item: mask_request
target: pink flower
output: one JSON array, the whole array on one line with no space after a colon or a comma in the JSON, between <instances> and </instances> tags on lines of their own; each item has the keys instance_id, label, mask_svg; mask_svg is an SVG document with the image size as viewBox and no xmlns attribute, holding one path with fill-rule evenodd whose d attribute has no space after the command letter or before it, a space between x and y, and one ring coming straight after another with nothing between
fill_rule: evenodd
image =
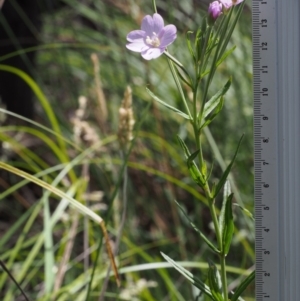
<instances>
[{"instance_id":1,"label":"pink flower","mask_svg":"<svg viewBox=\"0 0 300 301\"><path fill-rule=\"evenodd\" d=\"M158 58L165 51L166 47L173 43L177 36L177 30L174 25L170 25L164 26L164 20L159 14L155 13L152 18L150 15L145 16L142 21L141 30L135 30L130 32L127 36L127 40L129 43L125 46L130 50L136 52L140 52L143 58L147 60Z\"/></svg>"},{"instance_id":2,"label":"pink flower","mask_svg":"<svg viewBox=\"0 0 300 301\"><path fill-rule=\"evenodd\" d=\"M244 1L245 0L219 0L220 4L221 2L223 6L227 11L231 6L234 6Z\"/></svg>"},{"instance_id":3,"label":"pink flower","mask_svg":"<svg viewBox=\"0 0 300 301\"><path fill-rule=\"evenodd\" d=\"M213 23L222 13L222 5L219 1L215 1L211 3L210 4L208 10L209 17L212 21Z\"/></svg>"}]
</instances>

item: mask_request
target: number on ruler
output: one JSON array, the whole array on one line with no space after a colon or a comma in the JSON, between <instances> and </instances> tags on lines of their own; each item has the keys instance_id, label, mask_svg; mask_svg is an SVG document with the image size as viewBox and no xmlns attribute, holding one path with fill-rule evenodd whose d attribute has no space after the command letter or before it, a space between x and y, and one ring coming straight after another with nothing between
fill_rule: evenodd
<instances>
[{"instance_id":1,"label":"number on ruler","mask_svg":"<svg viewBox=\"0 0 300 301\"><path fill-rule=\"evenodd\" d=\"M263 138L263 143L269 143L269 138Z\"/></svg>"},{"instance_id":2,"label":"number on ruler","mask_svg":"<svg viewBox=\"0 0 300 301\"><path fill-rule=\"evenodd\" d=\"M262 50L268 50L267 46L267 42L261 42L261 46Z\"/></svg>"},{"instance_id":3,"label":"number on ruler","mask_svg":"<svg viewBox=\"0 0 300 301\"><path fill-rule=\"evenodd\" d=\"M262 96L268 96L268 92L267 94L268 91L268 88L262 88Z\"/></svg>"},{"instance_id":4,"label":"number on ruler","mask_svg":"<svg viewBox=\"0 0 300 301\"><path fill-rule=\"evenodd\" d=\"M262 19L261 22L261 27L267 27L267 19Z\"/></svg>"}]
</instances>

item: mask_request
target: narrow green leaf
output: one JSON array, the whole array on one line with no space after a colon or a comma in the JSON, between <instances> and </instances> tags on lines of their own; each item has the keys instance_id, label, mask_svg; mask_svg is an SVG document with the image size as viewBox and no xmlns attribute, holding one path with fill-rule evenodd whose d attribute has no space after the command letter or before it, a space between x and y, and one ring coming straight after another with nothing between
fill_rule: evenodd
<instances>
[{"instance_id":1,"label":"narrow green leaf","mask_svg":"<svg viewBox=\"0 0 300 301\"><path fill-rule=\"evenodd\" d=\"M214 301L218 301L219 300L215 299L211 293L210 289L205 283L198 279L194 277L194 275L190 272L177 263L169 257L163 253L161 251L161 254L167 262L168 262L173 265L174 268L179 272L187 279L196 287L209 297Z\"/></svg>"},{"instance_id":2,"label":"narrow green leaf","mask_svg":"<svg viewBox=\"0 0 300 301\"><path fill-rule=\"evenodd\" d=\"M38 185L43 188L44 188L57 195L68 200L70 204L76 208L79 212L89 217L97 223L100 224L103 222L103 218L98 215L90 209L79 202L65 193L63 191L48 183L39 179L33 175L27 173L22 170L18 169L3 162L0 162L0 168L8 171L19 176L28 180Z\"/></svg>"},{"instance_id":3,"label":"narrow green leaf","mask_svg":"<svg viewBox=\"0 0 300 301\"><path fill-rule=\"evenodd\" d=\"M198 28L197 32L196 33L194 44L195 48L197 49L201 46L201 42L203 37L203 32L201 28Z\"/></svg>"},{"instance_id":4,"label":"narrow green leaf","mask_svg":"<svg viewBox=\"0 0 300 301\"><path fill-rule=\"evenodd\" d=\"M195 43L196 41L196 46L198 62L199 64L200 59L204 57L204 54L207 48L205 47L204 46L205 36L207 33L207 19L205 18L203 18L201 26L202 27L198 29L196 36ZM202 61L201 63L203 63Z\"/></svg>"},{"instance_id":5,"label":"narrow green leaf","mask_svg":"<svg viewBox=\"0 0 300 301\"><path fill-rule=\"evenodd\" d=\"M188 159L191 155L189 150L188 148L182 139L177 135L177 140L178 138L179 143L182 148L183 149L186 160L188 160Z\"/></svg>"},{"instance_id":6,"label":"narrow green leaf","mask_svg":"<svg viewBox=\"0 0 300 301\"><path fill-rule=\"evenodd\" d=\"M186 218L189 222L192 227L200 236L206 243L211 249L213 251L219 254L220 252L217 247L215 247L211 241L202 233L190 219L188 215L187 215L185 211L176 200L175 202Z\"/></svg>"},{"instance_id":7,"label":"narrow green leaf","mask_svg":"<svg viewBox=\"0 0 300 301\"><path fill-rule=\"evenodd\" d=\"M222 284L220 275L218 270L215 265L212 261L209 261L208 264L209 264L208 275L208 280L211 293L215 299L219 301L223 301L224 299L222 295Z\"/></svg>"},{"instance_id":8,"label":"narrow green leaf","mask_svg":"<svg viewBox=\"0 0 300 301\"><path fill-rule=\"evenodd\" d=\"M247 209L238 204L234 203L236 204L232 204L234 205L241 209L245 215L249 217L254 221L255 221L255 219L252 213Z\"/></svg>"},{"instance_id":9,"label":"narrow green leaf","mask_svg":"<svg viewBox=\"0 0 300 301\"><path fill-rule=\"evenodd\" d=\"M223 200L227 199L231 193L231 188L230 181L228 180L226 180L224 187Z\"/></svg>"},{"instance_id":10,"label":"narrow green leaf","mask_svg":"<svg viewBox=\"0 0 300 301\"><path fill-rule=\"evenodd\" d=\"M214 199L216 197L223 186L227 179L228 175L230 172L236 158L241 142L243 138L244 134L243 134L239 141L236 151L232 160L226 169L217 185L216 184L215 192L213 196Z\"/></svg>"},{"instance_id":11,"label":"narrow green leaf","mask_svg":"<svg viewBox=\"0 0 300 301\"><path fill-rule=\"evenodd\" d=\"M209 45L206 50L206 57L210 56L209 55L212 51L215 48L219 45L219 41L221 40L216 40L214 44ZM224 58L225 54L218 60L213 68L215 70L221 64L223 60L224 61L228 55L230 55L231 52L227 54ZM204 72L202 72L200 77L202 78L211 72L211 68L207 69L205 69ZM234 49L231 51L235 51L234 50L236 46L234 46ZM227 50L230 51L231 49ZM206 63L205 68L207 65ZM222 61L221 60L222 58ZM208 61L207 62L208 64Z\"/></svg>"},{"instance_id":12,"label":"narrow green leaf","mask_svg":"<svg viewBox=\"0 0 300 301\"><path fill-rule=\"evenodd\" d=\"M205 122L204 120L203 118L204 123L201 125L200 129L201 129L209 125L221 111L223 107L224 103L224 98L222 97L220 97L219 102L218 102L216 107L213 113L214 114L209 115L208 118L206 118Z\"/></svg>"},{"instance_id":13,"label":"narrow green leaf","mask_svg":"<svg viewBox=\"0 0 300 301\"><path fill-rule=\"evenodd\" d=\"M196 63L196 59L194 50L191 43L191 36L193 33L192 31L188 31L186 34L186 40L189 51L193 59L194 63Z\"/></svg>"},{"instance_id":14,"label":"narrow green leaf","mask_svg":"<svg viewBox=\"0 0 300 301\"><path fill-rule=\"evenodd\" d=\"M212 174L212 173L214 166L214 160L213 160L208 174L206 178L208 182L209 179Z\"/></svg>"},{"instance_id":15,"label":"narrow green leaf","mask_svg":"<svg viewBox=\"0 0 300 301\"><path fill-rule=\"evenodd\" d=\"M164 51L164 55L168 58L169 62L171 62L175 64L171 64L170 67L172 66L175 67L176 65L176 70L177 72L186 84L187 83L191 88L192 84L192 80L189 74L182 64L174 57L168 52L166 51ZM179 71L180 70L186 75L190 82L187 81L182 75Z\"/></svg>"},{"instance_id":16,"label":"narrow green leaf","mask_svg":"<svg viewBox=\"0 0 300 301\"><path fill-rule=\"evenodd\" d=\"M244 279L237 288L236 290L231 297L230 301L239 301L241 299L241 295L252 281L255 279L255 271L254 271Z\"/></svg>"},{"instance_id":17,"label":"narrow green leaf","mask_svg":"<svg viewBox=\"0 0 300 301\"><path fill-rule=\"evenodd\" d=\"M146 91L150 94L150 96L158 102L171 110L175 112L186 119L190 120L190 117L186 114L174 107L168 104L160 99L147 88L146 87Z\"/></svg>"},{"instance_id":18,"label":"narrow green leaf","mask_svg":"<svg viewBox=\"0 0 300 301\"><path fill-rule=\"evenodd\" d=\"M202 79L203 78L211 72L211 69L205 69L205 70L202 74L201 72L200 78Z\"/></svg>"},{"instance_id":19,"label":"narrow green leaf","mask_svg":"<svg viewBox=\"0 0 300 301\"><path fill-rule=\"evenodd\" d=\"M218 66L232 53L236 48L236 46L233 46L232 48L226 51L218 61L217 60L216 66Z\"/></svg>"},{"instance_id":20,"label":"narrow green leaf","mask_svg":"<svg viewBox=\"0 0 300 301\"><path fill-rule=\"evenodd\" d=\"M219 99L227 92L231 85L232 79L230 78L224 86L224 87L217 92L210 100L205 103L204 107L203 114L202 118L205 119L219 104L221 100Z\"/></svg>"},{"instance_id":21,"label":"narrow green leaf","mask_svg":"<svg viewBox=\"0 0 300 301\"><path fill-rule=\"evenodd\" d=\"M182 74L180 71L180 68L179 70L178 66L175 65L176 68L175 69L177 73L177 74L182 81L187 85L192 88L193 84L186 79ZM190 80L191 80L190 76L189 79Z\"/></svg>"},{"instance_id":22,"label":"narrow green leaf","mask_svg":"<svg viewBox=\"0 0 300 301\"><path fill-rule=\"evenodd\" d=\"M49 202L49 198L44 194L43 193L44 205L44 256L45 260L44 271L44 279L45 293L50 293L53 289L54 284L55 280L55 272L53 271L53 267L55 264L54 246L52 232L53 230L51 224L51 215Z\"/></svg>"},{"instance_id":23,"label":"narrow green leaf","mask_svg":"<svg viewBox=\"0 0 300 301\"><path fill-rule=\"evenodd\" d=\"M187 159L187 163L188 165L192 164L192 163L194 160L198 155L200 151L201 150L198 150L196 151L190 155Z\"/></svg>"},{"instance_id":24,"label":"narrow green leaf","mask_svg":"<svg viewBox=\"0 0 300 301\"><path fill-rule=\"evenodd\" d=\"M205 184L206 180L202 174L193 160L198 154L199 152L199 150L195 152L191 155L186 145L182 139L178 136L177 137L179 142L184 152L187 162L187 166L191 175L191 176L196 183L201 187Z\"/></svg>"},{"instance_id":25,"label":"narrow green leaf","mask_svg":"<svg viewBox=\"0 0 300 301\"><path fill-rule=\"evenodd\" d=\"M232 210L232 203L233 193L228 196L225 207L225 213L223 227L222 240L223 244L223 248L222 252L226 255L225 256L228 254L232 238L234 231L234 226Z\"/></svg>"},{"instance_id":26,"label":"narrow green leaf","mask_svg":"<svg viewBox=\"0 0 300 301\"><path fill-rule=\"evenodd\" d=\"M225 221L225 211L226 205L228 198L231 193L231 189L229 180L226 180L224 187L223 198L222 206L219 217L219 221L220 233L223 233L223 229Z\"/></svg>"},{"instance_id":27,"label":"narrow green leaf","mask_svg":"<svg viewBox=\"0 0 300 301\"><path fill-rule=\"evenodd\" d=\"M57 137L58 143L61 149L61 153L63 154L67 154L65 143L63 139L61 137L61 130L60 125L57 119L57 117L53 111L49 101L48 100L36 82L27 74L23 71L14 67L0 64L0 71L3 71L11 73L21 78L31 88L37 98L40 102L51 124L53 130L58 134ZM64 162L68 162L68 158L66 157Z\"/></svg>"}]
</instances>

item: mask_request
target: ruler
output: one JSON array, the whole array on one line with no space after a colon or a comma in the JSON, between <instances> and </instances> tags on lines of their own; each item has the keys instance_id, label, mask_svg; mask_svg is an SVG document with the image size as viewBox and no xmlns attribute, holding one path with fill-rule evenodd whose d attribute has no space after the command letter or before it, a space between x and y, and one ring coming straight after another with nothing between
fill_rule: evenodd
<instances>
[{"instance_id":1,"label":"ruler","mask_svg":"<svg viewBox=\"0 0 300 301\"><path fill-rule=\"evenodd\" d=\"M253 32L253 81L254 103L254 142L255 202L256 284L256 301L268 300L273 301L295 301L300 300L300 0L252 0Z\"/></svg>"}]
</instances>

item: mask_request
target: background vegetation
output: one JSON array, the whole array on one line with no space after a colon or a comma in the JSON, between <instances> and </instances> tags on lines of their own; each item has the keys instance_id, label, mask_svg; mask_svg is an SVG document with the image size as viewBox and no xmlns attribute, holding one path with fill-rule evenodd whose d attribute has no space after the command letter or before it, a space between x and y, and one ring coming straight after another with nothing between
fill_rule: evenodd
<instances>
[{"instance_id":1,"label":"background vegetation","mask_svg":"<svg viewBox=\"0 0 300 301\"><path fill-rule=\"evenodd\" d=\"M44 94L49 107L43 106L40 94L36 98L36 121L47 129L28 122L17 125L4 124L0 129L0 138L2 142L2 161L33 174L39 174L43 180L56 186L100 214L106 221L112 245L114 245L121 221L124 197L122 168L124 161L117 138L120 105L127 85L131 86L133 93L133 107L136 123L132 150L128 159L127 186L128 210L117 260L121 277L121 289L111 276L104 300L195 300L199 293L177 272L168 266L160 255L160 251L191 268L196 276L205 280L207 261L212 255L178 209L174 201L178 201L188 213L193 222L209 236L213 236L208 215L201 192L190 179L176 137L177 133L189 144L190 125L181 118L153 102L144 88L149 87L157 95L173 104L180 100L164 57L148 62L125 48L127 32L138 28L144 15L153 13L150 1L79 1L65 0L66 6L50 14L43 14L43 28L38 31L41 44L38 48L37 65L33 66L37 85ZM0 259L4 262L31 300L85 300L92 268L96 267L90 300L98 300L109 263L104 245L98 259L96 250L103 237L98 225L84 217L62 200L13 174L1 170L0 219ZM231 176L236 203L253 212L252 106L251 13L247 6L230 43L238 47L222 66L215 82L216 89L225 83L230 75L234 83L226 95L225 108L205 137L207 146L205 151L218 169L212 176L217 179L233 154L240 136L246 133ZM186 66L190 63L185 40L186 30L197 30L205 11L199 1L181 0L157 1L158 10L168 24L176 24L179 36L169 51ZM237 280L254 268L254 232L252 220L235 206L236 233L233 247L228 259L232 290ZM4 271L0 272L1 300L25 300L20 292ZM78 100L81 95L87 98L87 105L82 118L78 118ZM254 287L246 292L245 300L254 300ZM98 55L100 69L95 68L95 60L90 59L92 54ZM58 137L46 130L60 131ZM52 110L56 121L50 120ZM107 116L103 112L103 104L107 109Z\"/></svg>"}]
</instances>

